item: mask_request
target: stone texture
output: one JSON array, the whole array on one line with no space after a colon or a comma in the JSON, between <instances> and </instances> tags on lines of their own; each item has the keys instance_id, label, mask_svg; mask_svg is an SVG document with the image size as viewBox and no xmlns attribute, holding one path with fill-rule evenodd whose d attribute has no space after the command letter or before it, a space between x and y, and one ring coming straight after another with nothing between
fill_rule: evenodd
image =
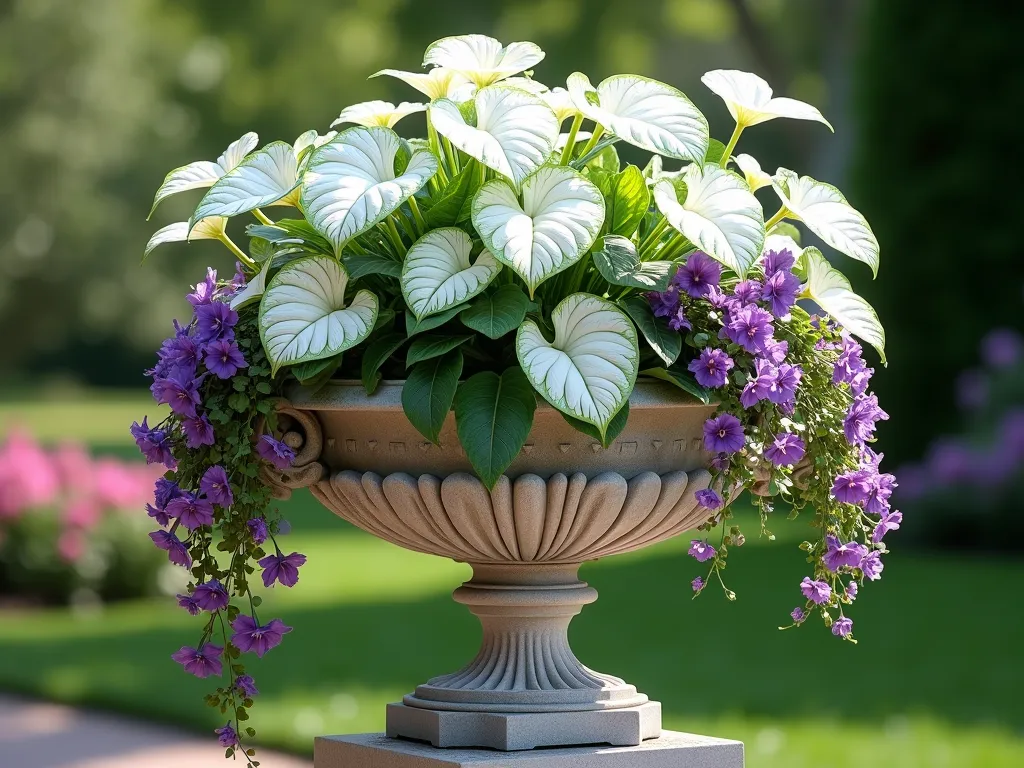
<instances>
[{"instance_id":1,"label":"stone texture","mask_svg":"<svg viewBox=\"0 0 1024 768\"><path fill-rule=\"evenodd\" d=\"M744 768L743 746L740 742L663 730L661 737L634 747L617 747L597 746L536 750L524 752L506 753L484 750L452 749L440 750L424 744L388 738L381 734L369 734L317 738L315 743L314 768Z\"/></svg>"}]
</instances>

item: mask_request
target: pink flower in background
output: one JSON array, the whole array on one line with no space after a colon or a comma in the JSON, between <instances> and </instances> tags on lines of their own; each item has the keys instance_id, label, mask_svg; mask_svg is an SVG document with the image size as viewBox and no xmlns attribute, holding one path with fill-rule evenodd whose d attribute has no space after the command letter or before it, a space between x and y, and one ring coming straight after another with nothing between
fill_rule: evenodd
<instances>
[{"instance_id":1,"label":"pink flower in background","mask_svg":"<svg viewBox=\"0 0 1024 768\"><path fill-rule=\"evenodd\" d=\"M94 498L80 497L69 500L63 508L63 520L68 524L76 528L88 530L95 526L102 519L103 508Z\"/></svg>"},{"instance_id":2,"label":"pink flower in background","mask_svg":"<svg viewBox=\"0 0 1024 768\"><path fill-rule=\"evenodd\" d=\"M86 551L86 537L83 531L75 529L68 529L61 534L57 543L57 550L61 558L66 562L72 563L78 561Z\"/></svg>"},{"instance_id":3,"label":"pink flower in background","mask_svg":"<svg viewBox=\"0 0 1024 768\"><path fill-rule=\"evenodd\" d=\"M52 504L60 488L60 479L52 460L28 432L16 427L0 448L0 518L18 516L29 508Z\"/></svg>"}]
</instances>

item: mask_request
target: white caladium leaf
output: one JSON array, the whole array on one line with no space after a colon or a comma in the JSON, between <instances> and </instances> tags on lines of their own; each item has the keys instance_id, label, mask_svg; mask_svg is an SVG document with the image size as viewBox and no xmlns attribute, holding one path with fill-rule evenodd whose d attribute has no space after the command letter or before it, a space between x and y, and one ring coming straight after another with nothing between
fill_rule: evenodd
<instances>
[{"instance_id":1,"label":"white caladium leaf","mask_svg":"<svg viewBox=\"0 0 1024 768\"><path fill-rule=\"evenodd\" d=\"M740 154L735 156L735 162L742 172L749 188L753 192L772 184L772 177L762 170L757 160L749 154Z\"/></svg>"},{"instance_id":2,"label":"white caladium leaf","mask_svg":"<svg viewBox=\"0 0 1024 768\"><path fill-rule=\"evenodd\" d=\"M258 143L257 133L249 132L228 146L215 163L204 161L198 161L173 170L168 173L156 194L149 215L150 217L161 201L172 195L188 190L210 187L226 173L234 169Z\"/></svg>"},{"instance_id":3,"label":"white caladium leaf","mask_svg":"<svg viewBox=\"0 0 1024 768\"><path fill-rule=\"evenodd\" d=\"M436 67L424 73L413 72L391 69L385 69L377 72L369 77L388 76L401 80L426 96L431 101L441 98L452 98L456 91L469 82L465 77L454 70L442 67Z\"/></svg>"},{"instance_id":4,"label":"white caladium leaf","mask_svg":"<svg viewBox=\"0 0 1024 768\"><path fill-rule=\"evenodd\" d=\"M423 66L434 65L456 71L481 88L529 69L542 60L546 54L535 44L530 42L514 42L504 47L494 38L477 34L471 34L443 38L432 43L425 52Z\"/></svg>"},{"instance_id":5,"label":"white caladium leaf","mask_svg":"<svg viewBox=\"0 0 1024 768\"><path fill-rule=\"evenodd\" d=\"M346 123L353 123L364 126L380 126L388 128L392 128L403 118L411 114L426 111L426 105L419 103L402 102L397 106L390 102L375 100L352 105L345 108L331 125L332 128L338 125Z\"/></svg>"},{"instance_id":6,"label":"white caladium leaf","mask_svg":"<svg viewBox=\"0 0 1024 768\"><path fill-rule=\"evenodd\" d=\"M633 75L620 75L607 78L595 88L584 74L577 72L568 77L568 91L577 110L622 140L646 150L672 158L702 162L709 146L709 128L705 117L681 91L658 81Z\"/></svg>"},{"instance_id":7,"label":"white caladium leaf","mask_svg":"<svg viewBox=\"0 0 1024 768\"><path fill-rule=\"evenodd\" d=\"M493 86L479 90L474 99L477 118L476 127L467 123L457 104L447 99L437 100L429 106L429 116L435 129L460 150L513 181L517 187L525 177L542 165L553 152L559 133L559 124L554 114L542 100L519 89L501 86Z\"/></svg>"},{"instance_id":8,"label":"white caladium leaf","mask_svg":"<svg viewBox=\"0 0 1024 768\"><path fill-rule=\"evenodd\" d=\"M259 315L259 326L264 348L275 374L283 366L331 357L358 344L371 333L378 314L378 301L375 295L366 290L357 291L350 304L346 304L344 295L348 280L347 272L336 260L327 256L311 256L287 264L271 280L262 299Z\"/></svg>"},{"instance_id":9,"label":"white caladium leaf","mask_svg":"<svg viewBox=\"0 0 1024 768\"><path fill-rule=\"evenodd\" d=\"M800 101L788 98L774 98L772 88L760 77L751 73L735 70L715 70L707 73L702 77L702 82L713 92L724 100L730 113L740 126L747 127L759 124L778 117L818 121L834 131L831 125L815 107Z\"/></svg>"},{"instance_id":10,"label":"white caladium leaf","mask_svg":"<svg viewBox=\"0 0 1024 768\"><path fill-rule=\"evenodd\" d=\"M298 137L293 145L293 151L301 164L304 157L308 150L321 146L331 140L337 135L337 131L329 131L327 134L320 136L316 130L310 130L305 132Z\"/></svg>"},{"instance_id":11,"label":"white caladium leaf","mask_svg":"<svg viewBox=\"0 0 1024 768\"><path fill-rule=\"evenodd\" d=\"M485 250L478 255L474 263L470 262L472 239L463 230L456 228L442 228L430 232L418 240L409 248L402 270L401 281L402 291L407 303L417 320L463 303L482 292L501 270L501 266L490 252Z\"/></svg>"},{"instance_id":12,"label":"white caladium leaf","mask_svg":"<svg viewBox=\"0 0 1024 768\"><path fill-rule=\"evenodd\" d=\"M762 206L740 177L715 165L700 166L693 164L684 167L678 178L685 183L686 197L681 203L677 197L677 188L671 179L662 179L655 184L653 193L656 205L671 225L702 250L728 267L742 277L760 255L765 236L765 225Z\"/></svg>"},{"instance_id":13,"label":"white caladium leaf","mask_svg":"<svg viewBox=\"0 0 1024 768\"><path fill-rule=\"evenodd\" d=\"M530 77L520 76L507 78L501 81L503 86L512 87L516 87L534 95L541 96L549 92L548 86Z\"/></svg>"},{"instance_id":14,"label":"white caladium leaf","mask_svg":"<svg viewBox=\"0 0 1024 768\"><path fill-rule=\"evenodd\" d=\"M514 190L503 180L495 179L481 186L473 202L472 211L473 224L485 244L498 260L509 266L526 282L531 298L536 288L545 280L574 264L592 245L600 232L605 217L605 203L600 190L576 171L566 167L544 166L523 183L521 203Z\"/></svg>"},{"instance_id":15,"label":"white caladium leaf","mask_svg":"<svg viewBox=\"0 0 1024 768\"><path fill-rule=\"evenodd\" d=\"M850 257L868 264L877 275L880 251L878 242L864 216L850 205L840 191L832 186L807 176L800 177L794 172L780 167L773 179L773 186L785 207L796 218L805 223L810 230L830 246Z\"/></svg>"},{"instance_id":16,"label":"white caladium leaf","mask_svg":"<svg viewBox=\"0 0 1024 768\"><path fill-rule=\"evenodd\" d=\"M807 273L807 281L802 295L812 299L825 311L845 327L849 332L870 344L877 350L884 364L886 360L884 351L885 333L876 313L869 303L853 291L847 278L830 264L817 248L809 247L802 254Z\"/></svg>"},{"instance_id":17,"label":"white caladium leaf","mask_svg":"<svg viewBox=\"0 0 1024 768\"><path fill-rule=\"evenodd\" d=\"M636 380L639 361L639 349L635 328L628 316L610 302L589 294L577 293L567 297L555 307L551 318L555 331L554 343L547 341L536 323L527 319L517 332L516 347L520 365L535 388L552 406L566 414L597 427L603 437L609 423L628 399Z\"/></svg>"},{"instance_id":18,"label":"white caladium leaf","mask_svg":"<svg viewBox=\"0 0 1024 768\"><path fill-rule=\"evenodd\" d=\"M261 299L266 289L266 280L272 265L274 261L273 257L266 259L259 273L250 279L244 288L233 296L230 301L230 308L235 310L253 303Z\"/></svg>"},{"instance_id":19,"label":"white caladium leaf","mask_svg":"<svg viewBox=\"0 0 1024 768\"><path fill-rule=\"evenodd\" d=\"M580 112L575 106L568 91L563 88L557 87L540 95L541 98L554 113L560 124L567 119L574 117Z\"/></svg>"},{"instance_id":20,"label":"white caladium leaf","mask_svg":"<svg viewBox=\"0 0 1024 768\"><path fill-rule=\"evenodd\" d=\"M341 132L335 138L312 153L302 180L301 205L310 224L328 239L339 253L347 241L382 221L425 184L437 171L437 159L429 150L422 148L414 150L403 173L395 174L395 158L401 146L399 136L389 129L378 127L356 127Z\"/></svg>"},{"instance_id":21,"label":"white caladium leaf","mask_svg":"<svg viewBox=\"0 0 1024 768\"><path fill-rule=\"evenodd\" d=\"M208 216L232 216L261 207L279 204L292 204L295 198L288 199L299 183L299 162L293 147L285 142L277 141L246 157L239 165L216 182L205 195L192 216L193 225Z\"/></svg>"},{"instance_id":22,"label":"white caladium leaf","mask_svg":"<svg viewBox=\"0 0 1024 768\"><path fill-rule=\"evenodd\" d=\"M224 238L227 219L223 217L210 217L199 222L189 235L189 222L179 222L168 225L155 232L149 240L145 249L143 259L147 258L156 247L168 243L202 239L219 239Z\"/></svg>"}]
</instances>

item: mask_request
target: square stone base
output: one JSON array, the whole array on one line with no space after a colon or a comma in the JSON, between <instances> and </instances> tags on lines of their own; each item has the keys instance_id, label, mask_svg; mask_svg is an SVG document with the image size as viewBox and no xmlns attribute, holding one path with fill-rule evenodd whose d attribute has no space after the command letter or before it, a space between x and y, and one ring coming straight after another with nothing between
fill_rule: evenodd
<instances>
[{"instance_id":1,"label":"square stone base","mask_svg":"<svg viewBox=\"0 0 1024 768\"><path fill-rule=\"evenodd\" d=\"M426 744L390 738L382 734L369 734L323 737L315 739L314 768L744 768L743 746L741 742L663 730L661 736L632 747L597 746L542 749L510 753L478 749L438 749Z\"/></svg>"},{"instance_id":2,"label":"square stone base","mask_svg":"<svg viewBox=\"0 0 1024 768\"><path fill-rule=\"evenodd\" d=\"M609 744L615 746L637 746L644 740L657 737L661 731L661 706L659 702L648 702L637 707L577 712L531 713L493 713L429 710L396 703L387 705L386 735L427 742L436 747L483 747L506 751L530 750L539 747L593 744Z\"/></svg>"}]
</instances>

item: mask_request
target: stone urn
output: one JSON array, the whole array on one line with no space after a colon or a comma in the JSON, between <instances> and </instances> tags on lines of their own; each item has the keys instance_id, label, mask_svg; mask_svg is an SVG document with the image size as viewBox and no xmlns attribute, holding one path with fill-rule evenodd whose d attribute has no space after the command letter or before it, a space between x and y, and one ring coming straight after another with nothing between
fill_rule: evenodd
<instances>
[{"instance_id":1,"label":"stone urn","mask_svg":"<svg viewBox=\"0 0 1024 768\"><path fill-rule=\"evenodd\" d=\"M471 564L474 576L453 593L480 621L484 635L478 655L460 670L432 678L387 708L387 735L425 741L437 747L486 747L503 750L588 744L636 745L661 734L661 707L623 679L590 669L577 659L568 643L568 624L598 593L577 577L582 562L643 548L695 528L710 516L696 501L695 492L709 486L708 455L703 449L702 425L716 408L691 399L667 383L641 380L631 395L628 425L609 448L570 427L558 411L541 402L529 438L513 463L490 491L475 475L459 442L451 413L441 433L439 446L426 441L407 420L401 405L402 382L384 382L370 398L358 382L337 381L314 393L297 389L282 406L280 424L284 440L298 451L293 467L283 473L268 469L266 478L282 496L306 486L324 506L356 526L398 546Z\"/></svg>"}]
</instances>

